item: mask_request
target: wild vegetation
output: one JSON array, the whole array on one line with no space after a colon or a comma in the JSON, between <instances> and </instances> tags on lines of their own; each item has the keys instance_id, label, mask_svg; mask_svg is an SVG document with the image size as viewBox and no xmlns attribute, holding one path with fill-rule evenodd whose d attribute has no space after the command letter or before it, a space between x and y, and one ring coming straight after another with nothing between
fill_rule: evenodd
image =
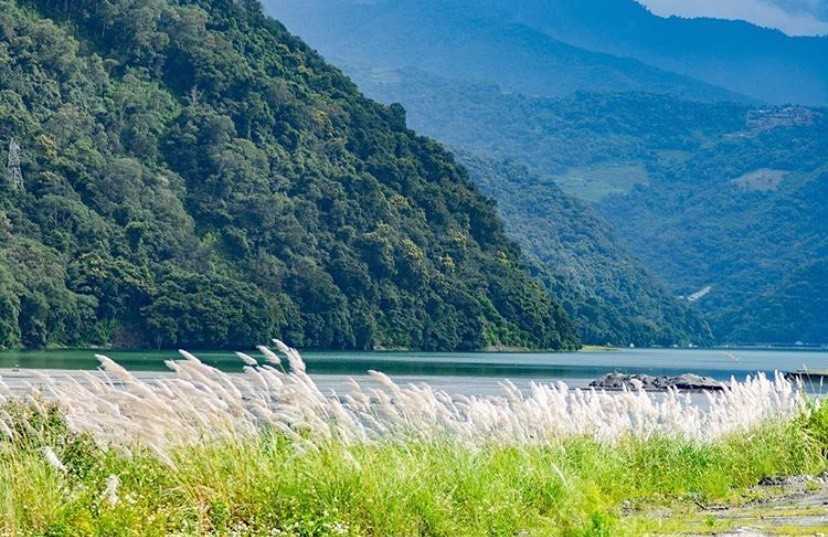
<instances>
[{"instance_id":1,"label":"wild vegetation","mask_svg":"<svg viewBox=\"0 0 828 537\"><path fill-rule=\"evenodd\" d=\"M626 519L622 510L738 500L745 489L767 476L821 472L828 463L828 406L806 401L791 382L759 377L709 397L709 409L696 406L674 391L661 400L642 393L571 392L564 386L536 385L525 395L506 384L502 397L468 398L450 396L423 386L402 387L376 372L377 388L354 386L350 393L322 395L306 374L299 354L277 342L280 355L262 347L259 357L239 356L248 365L243 376L226 375L202 364L192 354L170 364L175 376L142 383L102 356L104 374L68 384L54 377L43 379L43 398L30 392L27 404L11 398L0 404L0 533L11 535L228 535L355 536L520 534L581 536L638 535L649 529L646 518Z\"/></svg>"},{"instance_id":2,"label":"wild vegetation","mask_svg":"<svg viewBox=\"0 0 828 537\"><path fill-rule=\"evenodd\" d=\"M649 166L665 155L659 151L681 151L686 155L725 135L745 129L750 105L727 102L703 103L647 92L606 93L580 92L558 98L548 98L505 92L494 75L484 83L437 76L427 71L409 68L383 70L350 64L344 59L343 67L367 94L383 102L398 102L406 106L410 126L452 146L482 156L499 160L512 159L519 161L541 176L561 177L569 169L608 163L639 162ZM595 199L584 192L591 184L568 191L581 197Z\"/></svg>"},{"instance_id":3,"label":"wild vegetation","mask_svg":"<svg viewBox=\"0 0 828 537\"><path fill-rule=\"evenodd\" d=\"M517 247L506 239L491 202L480 195L447 151L407 130L400 106L383 107L362 97L351 82L273 20L262 15L259 2L222 0L54 1L0 0L0 158L9 164L0 187L0 348L89 345L222 347L239 346L278 330L294 346L369 349L402 347L449 350L507 346L558 349L577 346L574 330L560 306L525 272Z\"/></svg>"},{"instance_id":4,"label":"wild vegetation","mask_svg":"<svg viewBox=\"0 0 828 537\"><path fill-rule=\"evenodd\" d=\"M622 162L641 154L643 144L668 143L684 148L696 143L689 131L699 119L692 104L674 109L659 102L668 100L639 95L605 96L583 94L562 100L534 99L502 93L496 85L466 84L410 69L383 71L348 68L365 92L383 102L405 102L411 125L451 144L481 190L498 201L497 207L506 224L506 230L522 247L538 276L574 319L582 340L588 343L642 346L684 344L706 345L714 340L706 322L627 249L609 223L583 199L602 200L608 193L628 191L634 184L626 184L631 166L609 169L601 182L594 171L572 174L583 180L567 180L565 174L578 167ZM647 169L640 165L639 180L647 181ZM648 123L632 119L637 114L646 114ZM661 119L666 109L672 112L668 119Z\"/></svg>"}]
</instances>

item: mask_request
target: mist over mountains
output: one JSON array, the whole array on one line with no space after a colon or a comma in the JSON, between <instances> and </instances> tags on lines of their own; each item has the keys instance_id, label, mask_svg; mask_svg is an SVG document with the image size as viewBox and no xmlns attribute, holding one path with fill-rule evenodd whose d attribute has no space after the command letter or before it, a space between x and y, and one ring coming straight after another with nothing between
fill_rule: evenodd
<instances>
[{"instance_id":1,"label":"mist over mountains","mask_svg":"<svg viewBox=\"0 0 828 537\"><path fill-rule=\"evenodd\" d=\"M562 95L575 90L623 91L636 90L670 94L696 99L738 99L737 94L771 103L825 104L828 100L828 37L793 37L741 21L658 17L634 0L525 0L517 3L504 0L380 0L368 3L351 0L266 0L267 8L327 56L374 67L418 67L443 76L491 81L493 75L504 89L539 95Z\"/></svg>"},{"instance_id":2,"label":"mist over mountains","mask_svg":"<svg viewBox=\"0 0 828 537\"><path fill-rule=\"evenodd\" d=\"M504 90L539 96L562 96L577 91L651 91L675 94L697 100L742 100L746 98L707 83L641 63L637 60L588 50L560 41L538 27L525 24L517 14L497 4L457 1L357 3L346 0L275 0L266 3L271 13L284 20L289 28L301 35L333 62L339 59L360 67L414 67L447 78L488 82L497 73L497 82Z\"/></svg>"},{"instance_id":3,"label":"mist over mountains","mask_svg":"<svg viewBox=\"0 0 828 537\"><path fill-rule=\"evenodd\" d=\"M732 0L728 2L720 2L713 0L696 0L692 2L681 0L638 0L656 14L662 16L675 16L689 18L713 18L733 20L744 20L763 27L778 29L792 36L828 36L828 4L823 0Z\"/></svg>"}]
</instances>

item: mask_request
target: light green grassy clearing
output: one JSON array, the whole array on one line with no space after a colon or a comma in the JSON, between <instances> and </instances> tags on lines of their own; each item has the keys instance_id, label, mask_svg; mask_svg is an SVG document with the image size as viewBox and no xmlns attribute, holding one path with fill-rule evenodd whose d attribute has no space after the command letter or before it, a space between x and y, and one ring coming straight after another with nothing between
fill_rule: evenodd
<instances>
[{"instance_id":1,"label":"light green grassy clearing","mask_svg":"<svg viewBox=\"0 0 828 537\"><path fill-rule=\"evenodd\" d=\"M564 173L553 178L566 193L587 201L597 202L612 194L622 194L628 192L638 184L647 184L649 180L649 175L643 163L634 161L627 163L605 163L588 166L570 168Z\"/></svg>"},{"instance_id":2,"label":"light green grassy clearing","mask_svg":"<svg viewBox=\"0 0 828 537\"><path fill-rule=\"evenodd\" d=\"M579 350L579 352L586 352L590 353L595 352L610 352L617 351L619 348L603 345L583 345Z\"/></svg>"},{"instance_id":3,"label":"light green grassy clearing","mask_svg":"<svg viewBox=\"0 0 828 537\"><path fill-rule=\"evenodd\" d=\"M542 447L490 446L473 450L447 440L428 443L385 443L347 447L333 442L302 453L275 433L235 443L180 448L174 452L175 467L169 467L147 451L135 450L131 455L97 447L90 439L69 433L56 410L45 418L28 409L16 407L17 440L0 442L0 536L123 535L456 536L535 535L569 536L636 535L677 524L652 517L623 515L622 508L667 508L692 510L698 502L739 503L746 489L768 475L815 473L825 468L828 445L828 403L820 409L789 423L770 424L752 432L708 444L668 439L628 440L611 447L588 439L570 439ZM102 496L109 475L119 476L118 503L112 507ZM40 450L45 445L52 447L67 469L65 473L51 467Z\"/></svg>"}]
</instances>

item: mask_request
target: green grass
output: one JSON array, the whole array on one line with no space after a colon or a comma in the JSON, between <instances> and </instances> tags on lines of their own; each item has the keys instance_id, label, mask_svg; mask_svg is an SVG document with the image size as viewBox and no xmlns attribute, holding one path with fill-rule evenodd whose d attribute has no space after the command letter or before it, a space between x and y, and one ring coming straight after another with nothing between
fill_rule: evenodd
<instances>
[{"instance_id":1,"label":"green grass","mask_svg":"<svg viewBox=\"0 0 828 537\"><path fill-rule=\"evenodd\" d=\"M825 469L828 444L828 403L789 423L770 424L753 432L706 444L665 439L627 440L613 447L578 438L542 447L489 446L473 449L448 441L425 443L389 443L347 447L335 442L302 451L275 433L240 442L181 448L173 453L174 466L168 466L151 453L137 450L129 454L96 446L90 438L70 433L55 410L44 417L29 407L5 407L15 413L15 441L0 442L0 532L1 536L236 535L324 536L583 536L636 535L646 530L647 517L625 518L622 509L687 508L711 502L737 504L750 487L767 475L815 473ZM120 477L119 502L113 507L102 496L109 475ZM48 444L66 466L65 473L50 467L41 451Z\"/></svg>"}]
</instances>

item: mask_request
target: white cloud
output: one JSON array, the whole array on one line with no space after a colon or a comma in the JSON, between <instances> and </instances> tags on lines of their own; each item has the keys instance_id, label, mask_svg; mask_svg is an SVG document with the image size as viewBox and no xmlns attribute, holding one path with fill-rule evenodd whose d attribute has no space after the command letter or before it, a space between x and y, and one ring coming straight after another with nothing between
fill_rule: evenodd
<instances>
[{"instance_id":1,"label":"white cloud","mask_svg":"<svg viewBox=\"0 0 828 537\"><path fill-rule=\"evenodd\" d=\"M772 3L781 7L787 11L798 13L809 13L824 21L828 20L828 0L768 0Z\"/></svg>"},{"instance_id":2,"label":"white cloud","mask_svg":"<svg viewBox=\"0 0 828 537\"><path fill-rule=\"evenodd\" d=\"M828 35L828 21L822 20L819 15L826 14L826 2L822 0L638 0L656 14L663 16L676 15L686 17L708 17L741 20L745 20L761 26L777 28L790 35Z\"/></svg>"}]
</instances>

